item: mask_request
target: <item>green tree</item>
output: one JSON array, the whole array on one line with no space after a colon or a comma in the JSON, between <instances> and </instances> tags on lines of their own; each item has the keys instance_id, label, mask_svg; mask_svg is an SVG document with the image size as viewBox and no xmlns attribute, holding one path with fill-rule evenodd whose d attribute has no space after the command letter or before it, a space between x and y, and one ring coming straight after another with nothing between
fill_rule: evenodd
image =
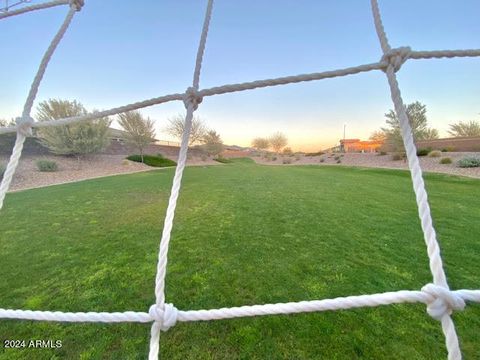
<instances>
[{"instance_id":1,"label":"green tree","mask_svg":"<svg viewBox=\"0 0 480 360\"><path fill-rule=\"evenodd\" d=\"M179 114L168 119L168 124L165 129L168 134L178 139L181 141L184 130L185 116L181 114ZM192 145L196 143L201 143L203 138L207 132L204 122L198 117L194 116L192 120L192 125L190 133L189 145Z\"/></svg>"},{"instance_id":2,"label":"green tree","mask_svg":"<svg viewBox=\"0 0 480 360\"><path fill-rule=\"evenodd\" d=\"M109 144L108 131L111 121L107 118L100 118L92 120L65 125L44 127L38 129L37 134L42 144L50 149L51 152L60 155L74 155L79 160L81 156L100 152ZM72 101L56 99L50 99L41 103L37 106L37 121L44 121L55 120L68 117L86 115L87 111L82 104L76 101Z\"/></svg>"},{"instance_id":3,"label":"green tree","mask_svg":"<svg viewBox=\"0 0 480 360\"><path fill-rule=\"evenodd\" d=\"M280 132L275 132L269 139L270 146L271 146L276 153L278 153L288 144L288 140L286 136Z\"/></svg>"},{"instance_id":4,"label":"green tree","mask_svg":"<svg viewBox=\"0 0 480 360\"><path fill-rule=\"evenodd\" d=\"M223 141L222 141L220 136L217 132L213 130L208 130L210 131L207 131L202 140L204 143L203 147L209 156L217 156L223 152L224 148Z\"/></svg>"},{"instance_id":5,"label":"green tree","mask_svg":"<svg viewBox=\"0 0 480 360\"><path fill-rule=\"evenodd\" d=\"M407 105L406 110L407 115L412 131L414 140L421 140L434 139L438 138L438 130L431 128L429 128L426 113L426 105L425 105L417 101ZM385 114L387 126L389 127L380 129L386 134L386 141L389 147L393 147L395 151L400 151L404 149L400 125L400 121L397 116L394 110L391 110Z\"/></svg>"},{"instance_id":6,"label":"green tree","mask_svg":"<svg viewBox=\"0 0 480 360\"><path fill-rule=\"evenodd\" d=\"M126 140L138 148L140 153L142 163L144 160L143 156L145 147L155 140L155 132L154 125L153 121L148 118L144 118L139 111L131 111L125 113L119 114L119 119L118 121L120 125L126 133Z\"/></svg>"},{"instance_id":7,"label":"green tree","mask_svg":"<svg viewBox=\"0 0 480 360\"><path fill-rule=\"evenodd\" d=\"M448 125L450 126L449 134L453 136L454 137L471 137L480 136L480 122L476 121L472 121L468 122L460 122Z\"/></svg>"}]
</instances>

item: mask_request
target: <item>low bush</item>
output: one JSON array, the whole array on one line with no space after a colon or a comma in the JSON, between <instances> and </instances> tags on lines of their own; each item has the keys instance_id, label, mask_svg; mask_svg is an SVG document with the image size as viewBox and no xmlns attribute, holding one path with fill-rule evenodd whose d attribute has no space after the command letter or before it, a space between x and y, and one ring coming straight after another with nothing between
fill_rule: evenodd
<instances>
[{"instance_id":1,"label":"low bush","mask_svg":"<svg viewBox=\"0 0 480 360\"><path fill-rule=\"evenodd\" d=\"M340 156L335 156L334 159L335 160L337 161L340 160Z\"/></svg>"},{"instance_id":2,"label":"low bush","mask_svg":"<svg viewBox=\"0 0 480 360\"><path fill-rule=\"evenodd\" d=\"M458 161L458 166L462 168L469 168L476 167L480 167L480 158L468 157L467 157Z\"/></svg>"},{"instance_id":3,"label":"low bush","mask_svg":"<svg viewBox=\"0 0 480 360\"><path fill-rule=\"evenodd\" d=\"M219 157L213 159L213 160L218 162L221 163L228 164L226 163L230 163L234 162L230 159L222 157L219 156Z\"/></svg>"},{"instance_id":4,"label":"low bush","mask_svg":"<svg viewBox=\"0 0 480 360\"><path fill-rule=\"evenodd\" d=\"M275 157L274 155L271 159L271 161L276 161L277 159L276 155Z\"/></svg>"},{"instance_id":5,"label":"low bush","mask_svg":"<svg viewBox=\"0 0 480 360\"><path fill-rule=\"evenodd\" d=\"M201 160L205 162L205 160L206 162L208 158L207 155L203 154L201 156Z\"/></svg>"},{"instance_id":6,"label":"low bush","mask_svg":"<svg viewBox=\"0 0 480 360\"><path fill-rule=\"evenodd\" d=\"M452 159L448 157L445 157L441 159L439 163L442 164L450 164L452 163Z\"/></svg>"},{"instance_id":7,"label":"low bush","mask_svg":"<svg viewBox=\"0 0 480 360\"><path fill-rule=\"evenodd\" d=\"M282 163L285 164L290 164L292 163L292 159L290 158L283 158Z\"/></svg>"},{"instance_id":8,"label":"low bush","mask_svg":"<svg viewBox=\"0 0 480 360\"><path fill-rule=\"evenodd\" d=\"M402 160L406 158L406 154L404 153L396 153L392 155L392 159L393 161L397 161Z\"/></svg>"},{"instance_id":9,"label":"low bush","mask_svg":"<svg viewBox=\"0 0 480 360\"><path fill-rule=\"evenodd\" d=\"M444 148L440 151L445 152L451 152L455 150L456 149L452 146L448 146Z\"/></svg>"},{"instance_id":10,"label":"low bush","mask_svg":"<svg viewBox=\"0 0 480 360\"><path fill-rule=\"evenodd\" d=\"M319 160L321 163L325 162L325 160L326 159L322 158Z\"/></svg>"},{"instance_id":11,"label":"low bush","mask_svg":"<svg viewBox=\"0 0 480 360\"><path fill-rule=\"evenodd\" d=\"M430 152L429 151L428 157L441 157L441 151L435 150Z\"/></svg>"},{"instance_id":12,"label":"low bush","mask_svg":"<svg viewBox=\"0 0 480 360\"><path fill-rule=\"evenodd\" d=\"M387 155L387 152L385 151L380 151L378 154L378 156L383 156Z\"/></svg>"},{"instance_id":13,"label":"low bush","mask_svg":"<svg viewBox=\"0 0 480 360\"><path fill-rule=\"evenodd\" d=\"M39 160L35 162L37 163L36 164L38 171L43 172L54 172L58 170L58 166L56 162L55 161L47 160Z\"/></svg>"},{"instance_id":14,"label":"low bush","mask_svg":"<svg viewBox=\"0 0 480 360\"><path fill-rule=\"evenodd\" d=\"M417 150L417 156L426 156L433 150L430 148L422 148Z\"/></svg>"},{"instance_id":15,"label":"low bush","mask_svg":"<svg viewBox=\"0 0 480 360\"><path fill-rule=\"evenodd\" d=\"M342 162L339 158L336 163L338 164Z\"/></svg>"},{"instance_id":16,"label":"low bush","mask_svg":"<svg viewBox=\"0 0 480 360\"><path fill-rule=\"evenodd\" d=\"M162 156L144 155L143 158L143 163L146 165L154 167L164 167L175 166L177 165L175 161L165 158ZM142 158L141 155L132 155L127 157L128 160L136 162L142 162Z\"/></svg>"}]
</instances>

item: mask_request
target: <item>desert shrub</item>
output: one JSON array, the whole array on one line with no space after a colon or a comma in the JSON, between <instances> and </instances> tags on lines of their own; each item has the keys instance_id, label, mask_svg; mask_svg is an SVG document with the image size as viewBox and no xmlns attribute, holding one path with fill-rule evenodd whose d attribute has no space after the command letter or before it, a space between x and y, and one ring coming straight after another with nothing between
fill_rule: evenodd
<instances>
[{"instance_id":1,"label":"desert shrub","mask_svg":"<svg viewBox=\"0 0 480 360\"><path fill-rule=\"evenodd\" d=\"M162 157L164 156L143 155L143 163L149 166L156 167L161 167L176 166L176 162L172 160ZM140 155L132 155L127 157L128 160L136 162L142 162L142 156Z\"/></svg>"},{"instance_id":2,"label":"desert shrub","mask_svg":"<svg viewBox=\"0 0 480 360\"><path fill-rule=\"evenodd\" d=\"M203 161L207 161L208 158L207 155L203 154L201 156L201 160Z\"/></svg>"},{"instance_id":3,"label":"desert shrub","mask_svg":"<svg viewBox=\"0 0 480 360\"><path fill-rule=\"evenodd\" d=\"M285 155L293 155L293 152L291 148L289 147L285 147L282 152Z\"/></svg>"},{"instance_id":4,"label":"desert shrub","mask_svg":"<svg viewBox=\"0 0 480 360\"><path fill-rule=\"evenodd\" d=\"M58 166L56 162L55 161L47 160L37 160L36 163L37 169L41 172L54 172L58 170Z\"/></svg>"},{"instance_id":5,"label":"desert shrub","mask_svg":"<svg viewBox=\"0 0 480 360\"><path fill-rule=\"evenodd\" d=\"M458 166L462 168L469 168L476 167L480 167L480 158L468 157L467 157L458 161Z\"/></svg>"},{"instance_id":6,"label":"desert shrub","mask_svg":"<svg viewBox=\"0 0 480 360\"><path fill-rule=\"evenodd\" d=\"M406 158L406 154L404 153L396 153L392 155L392 159L393 161L397 161L402 160Z\"/></svg>"},{"instance_id":7,"label":"desert shrub","mask_svg":"<svg viewBox=\"0 0 480 360\"><path fill-rule=\"evenodd\" d=\"M417 150L417 156L426 156L433 150L430 148L422 148Z\"/></svg>"},{"instance_id":8,"label":"desert shrub","mask_svg":"<svg viewBox=\"0 0 480 360\"><path fill-rule=\"evenodd\" d=\"M319 160L321 163L325 162L325 160L326 159L322 158Z\"/></svg>"},{"instance_id":9,"label":"desert shrub","mask_svg":"<svg viewBox=\"0 0 480 360\"><path fill-rule=\"evenodd\" d=\"M226 163L230 163L234 162L230 159L222 157L219 156L219 157L214 158L213 160L218 162L221 163L228 164Z\"/></svg>"},{"instance_id":10,"label":"desert shrub","mask_svg":"<svg viewBox=\"0 0 480 360\"><path fill-rule=\"evenodd\" d=\"M334 160L338 161L340 158L340 156L336 156L335 155Z\"/></svg>"},{"instance_id":11,"label":"desert shrub","mask_svg":"<svg viewBox=\"0 0 480 360\"><path fill-rule=\"evenodd\" d=\"M441 151L435 150L433 151L432 151L427 155L430 157L440 157L441 155Z\"/></svg>"},{"instance_id":12,"label":"desert shrub","mask_svg":"<svg viewBox=\"0 0 480 360\"><path fill-rule=\"evenodd\" d=\"M444 152L451 152L455 150L455 147L453 146L448 146L444 148L443 147L441 151Z\"/></svg>"},{"instance_id":13,"label":"desert shrub","mask_svg":"<svg viewBox=\"0 0 480 360\"><path fill-rule=\"evenodd\" d=\"M6 166L4 164L0 164L0 180L3 179L3 176L6 169Z\"/></svg>"},{"instance_id":14,"label":"desert shrub","mask_svg":"<svg viewBox=\"0 0 480 360\"><path fill-rule=\"evenodd\" d=\"M380 151L378 154L378 156L383 156L387 155L387 152L385 151Z\"/></svg>"},{"instance_id":15,"label":"desert shrub","mask_svg":"<svg viewBox=\"0 0 480 360\"><path fill-rule=\"evenodd\" d=\"M276 161L277 159L276 155L275 157L274 155L271 159L271 161Z\"/></svg>"},{"instance_id":16,"label":"desert shrub","mask_svg":"<svg viewBox=\"0 0 480 360\"><path fill-rule=\"evenodd\" d=\"M123 167L124 166L128 166L130 163L130 161L126 159L123 159L122 162Z\"/></svg>"},{"instance_id":17,"label":"desert shrub","mask_svg":"<svg viewBox=\"0 0 480 360\"><path fill-rule=\"evenodd\" d=\"M446 158L442 158L439 163L442 164L450 164L452 163L452 159L449 157L444 157Z\"/></svg>"},{"instance_id":18,"label":"desert shrub","mask_svg":"<svg viewBox=\"0 0 480 360\"><path fill-rule=\"evenodd\" d=\"M339 158L336 162L338 164L342 162Z\"/></svg>"},{"instance_id":19,"label":"desert shrub","mask_svg":"<svg viewBox=\"0 0 480 360\"><path fill-rule=\"evenodd\" d=\"M290 164L292 163L292 159L290 158L283 158L282 163L285 164Z\"/></svg>"}]
</instances>

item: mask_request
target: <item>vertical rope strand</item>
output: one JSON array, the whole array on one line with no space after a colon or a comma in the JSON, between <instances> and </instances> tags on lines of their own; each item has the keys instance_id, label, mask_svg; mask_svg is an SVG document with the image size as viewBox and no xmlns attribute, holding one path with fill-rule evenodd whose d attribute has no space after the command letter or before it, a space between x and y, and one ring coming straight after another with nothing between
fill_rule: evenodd
<instances>
[{"instance_id":1,"label":"vertical rope strand","mask_svg":"<svg viewBox=\"0 0 480 360\"><path fill-rule=\"evenodd\" d=\"M430 208L424 182L411 127L408 118L396 76L396 72L400 67L402 62L398 61L396 63L397 69L394 65L395 59L386 55L392 52L382 22L377 0L371 0L373 16L376 30L383 52L384 56L389 62L385 72L390 87L391 97L395 107L395 111L400 121L403 142L406 150L407 158L412 180L420 220L429 259L429 264L433 279L433 283L444 288L449 289L441 258L439 245L436 237L436 233L433 226ZM448 359L455 360L461 359L461 354L459 343L454 324L449 312L445 311L441 318L442 329L446 339L446 345L448 352Z\"/></svg>"},{"instance_id":2,"label":"vertical rope strand","mask_svg":"<svg viewBox=\"0 0 480 360\"><path fill-rule=\"evenodd\" d=\"M165 218L162 236L160 243L155 284L156 306L163 311L165 306L165 280L168 257L167 259L169 245L177 201L181 184L182 177L186 162L193 114L201 100L195 99L188 97L188 90L185 95L185 105L187 109L184 128L178 162L174 178L170 197ZM195 67L193 79L193 90L195 94L198 89L201 69L213 6L213 0L209 0L208 2L196 57ZM150 343L149 360L156 360L159 356L160 338L161 324L156 320L152 325L151 330Z\"/></svg>"},{"instance_id":3,"label":"vertical rope strand","mask_svg":"<svg viewBox=\"0 0 480 360\"><path fill-rule=\"evenodd\" d=\"M213 0L208 0L208 2L203 25L199 46L197 51L195 68L194 72L193 81L193 88L198 91L201 70L206 43L211 17L213 6Z\"/></svg>"},{"instance_id":4,"label":"vertical rope strand","mask_svg":"<svg viewBox=\"0 0 480 360\"><path fill-rule=\"evenodd\" d=\"M71 6L59 30L56 34L46 51L39 66L38 70L30 88L23 110L22 115L23 119L30 117L30 113L41 82L49 62L54 52L67 30L76 11L75 7ZM7 192L9 188L20 159L26 137L25 131L17 131L17 138L4 174L0 187L0 210L3 206L3 203Z\"/></svg>"}]
</instances>

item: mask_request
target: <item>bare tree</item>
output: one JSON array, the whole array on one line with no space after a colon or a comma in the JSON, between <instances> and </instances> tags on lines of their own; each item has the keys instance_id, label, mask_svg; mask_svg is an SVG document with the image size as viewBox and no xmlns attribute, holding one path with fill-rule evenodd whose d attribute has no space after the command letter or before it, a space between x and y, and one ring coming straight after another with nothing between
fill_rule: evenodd
<instances>
[{"instance_id":1,"label":"bare tree","mask_svg":"<svg viewBox=\"0 0 480 360\"><path fill-rule=\"evenodd\" d=\"M288 143L288 141L285 135L280 132L275 132L269 139L270 146L271 146L276 153L279 153Z\"/></svg>"},{"instance_id":2,"label":"bare tree","mask_svg":"<svg viewBox=\"0 0 480 360\"><path fill-rule=\"evenodd\" d=\"M386 140L387 136L387 135L384 131L380 130L373 131L369 138L372 141L383 142Z\"/></svg>"},{"instance_id":3,"label":"bare tree","mask_svg":"<svg viewBox=\"0 0 480 360\"><path fill-rule=\"evenodd\" d=\"M270 144L269 139L260 137L259 137L252 139L252 147L253 147L259 151L263 151L269 148L270 146Z\"/></svg>"},{"instance_id":4,"label":"bare tree","mask_svg":"<svg viewBox=\"0 0 480 360\"><path fill-rule=\"evenodd\" d=\"M45 127L36 130L42 144L50 149L53 153L61 155L74 155L79 160L82 155L97 153L103 150L109 143L108 131L111 121L107 117L65 125ZM56 120L62 118L85 115L87 112L83 105L76 101L72 101L56 99L51 99L40 103L37 108L37 116L38 121Z\"/></svg>"},{"instance_id":5,"label":"bare tree","mask_svg":"<svg viewBox=\"0 0 480 360\"><path fill-rule=\"evenodd\" d=\"M453 124L448 125L450 126L449 134L455 137L469 137L480 136L480 122L478 121L472 121L468 122L460 122Z\"/></svg>"},{"instance_id":6,"label":"bare tree","mask_svg":"<svg viewBox=\"0 0 480 360\"><path fill-rule=\"evenodd\" d=\"M222 141L220 136L217 132L213 130L209 130L204 136L202 140L204 143L203 147L209 156L217 156L223 152L224 148L223 141Z\"/></svg>"},{"instance_id":7,"label":"bare tree","mask_svg":"<svg viewBox=\"0 0 480 360\"><path fill-rule=\"evenodd\" d=\"M16 124L15 120L13 119L12 119L9 121L5 119L0 119L0 127L6 127L15 126Z\"/></svg>"},{"instance_id":8,"label":"bare tree","mask_svg":"<svg viewBox=\"0 0 480 360\"><path fill-rule=\"evenodd\" d=\"M168 124L165 130L167 133L181 141L184 130L185 124L185 115L179 114L175 116L168 119ZM192 120L192 125L190 133L189 144L190 145L201 142L206 133L206 127L203 121L198 117L194 116Z\"/></svg>"},{"instance_id":9,"label":"bare tree","mask_svg":"<svg viewBox=\"0 0 480 360\"><path fill-rule=\"evenodd\" d=\"M126 140L137 147L139 150L142 162L145 160L143 158L144 154L144 148L148 145L155 140L155 132L154 125L153 121L148 118L144 118L139 111L130 111L125 113L119 114L119 123L126 133Z\"/></svg>"}]
</instances>

